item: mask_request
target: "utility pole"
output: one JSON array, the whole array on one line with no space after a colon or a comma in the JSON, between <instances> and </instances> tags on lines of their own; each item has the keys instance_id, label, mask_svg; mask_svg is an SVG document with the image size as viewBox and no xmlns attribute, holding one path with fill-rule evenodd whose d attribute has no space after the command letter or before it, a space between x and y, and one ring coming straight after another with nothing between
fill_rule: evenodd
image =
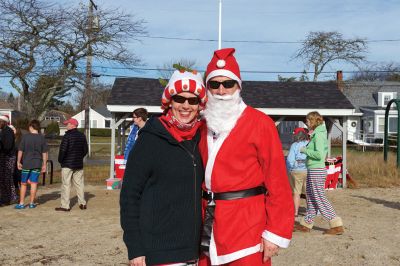
<instances>
[{"instance_id":1,"label":"utility pole","mask_svg":"<svg viewBox=\"0 0 400 266\"><path fill-rule=\"evenodd\" d=\"M219 32L218 43L218 47L219 51L221 49L222 37L222 0L219 0Z\"/></svg>"},{"instance_id":2,"label":"utility pole","mask_svg":"<svg viewBox=\"0 0 400 266\"><path fill-rule=\"evenodd\" d=\"M87 57L86 72L85 87L84 96L85 118L85 123L84 127L85 131L85 134L88 139L89 143L89 151L88 153L90 158L91 151L90 134L90 100L91 96L92 76L92 48L91 44L93 31L93 9L94 7L97 11L97 7L93 1L89 0L88 20L87 31L88 42L87 47Z\"/></svg>"}]
</instances>

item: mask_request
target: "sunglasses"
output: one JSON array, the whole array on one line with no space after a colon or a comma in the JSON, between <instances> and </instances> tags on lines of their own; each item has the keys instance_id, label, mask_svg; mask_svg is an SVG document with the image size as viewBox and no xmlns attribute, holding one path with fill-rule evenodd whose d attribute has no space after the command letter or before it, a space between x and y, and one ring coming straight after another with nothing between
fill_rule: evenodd
<instances>
[{"instance_id":1,"label":"sunglasses","mask_svg":"<svg viewBox=\"0 0 400 266\"><path fill-rule=\"evenodd\" d=\"M182 104L186 102L187 100L189 104L190 105L198 105L200 100L199 99L198 97L192 97L188 98L178 95L176 95L172 97L172 101L173 100L178 103Z\"/></svg>"},{"instance_id":2,"label":"sunglasses","mask_svg":"<svg viewBox=\"0 0 400 266\"><path fill-rule=\"evenodd\" d=\"M223 85L224 88L229 89L234 87L237 82L234 80L226 80L222 82L216 81L209 81L208 84L209 88L212 89L217 89L221 86L219 85Z\"/></svg>"}]
</instances>

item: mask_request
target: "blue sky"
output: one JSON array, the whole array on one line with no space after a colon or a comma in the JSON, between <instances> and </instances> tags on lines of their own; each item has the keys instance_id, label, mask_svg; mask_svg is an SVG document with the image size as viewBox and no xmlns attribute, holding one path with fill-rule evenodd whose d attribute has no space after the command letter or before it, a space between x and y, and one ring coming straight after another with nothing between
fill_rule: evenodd
<instances>
[{"instance_id":1,"label":"blue sky","mask_svg":"<svg viewBox=\"0 0 400 266\"><path fill-rule=\"evenodd\" d=\"M223 0L222 40L277 41L300 41L311 31L339 31L347 38L358 37L374 40L400 39L400 0L339 0L333 1L311 0ZM147 21L146 25L149 36L156 36L203 39L218 39L218 0L170 0L166 1L158 0L93 0L99 7L120 8ZM128 46L141 57L146 68L156 68L174 59L186 58L195 61L199 70L204 70L218 44L211 42L141 38L141 42L131 42ZM300 48L300 44L254 43L231 43L222 41L222 47L235 47L237 59L242 71L301 71L305 68L300 60L290 60L296 50ZM367 56L368 61L378 63L400 61L400 41L395 42L368 42L369 52ZM97 68L96 71L109 75L121 75L143 77L159 77L158 71L144 71L136 72L111 69L106 65L102 65L107 68ZM266 74L242 73L242 80L277 80L277 73ZM345 64L330 64L325 71L348 70L356 70L353 66ZM102 76L101 81L111 83L115 78ZM0 84L5 90L11 90L4 80ZM331 78L335 74L322 74L321 79ZM299 74L280 74L285 77L301 75ZM69 0L69 3L77 4L83 1Z\"/></svg>"}]
</instances>

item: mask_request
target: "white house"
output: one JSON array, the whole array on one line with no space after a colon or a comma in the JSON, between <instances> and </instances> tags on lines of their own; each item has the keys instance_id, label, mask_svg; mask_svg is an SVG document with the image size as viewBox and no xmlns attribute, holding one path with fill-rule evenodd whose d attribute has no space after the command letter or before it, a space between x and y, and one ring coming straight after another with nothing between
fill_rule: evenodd
<instances>
[{"instance_id":1,"label":"white house","mask_svg":"<svg viewBox=\"0 0 400 266\"><path fill-rule=\"evenodd\" d=\"M400 82L359 82L355 83L345 83L343 89L343 93L350 101L356 109L355 116L348 116L348 140L357 143L365 144L372 143L382 143L384 136L384 128L385 110L387 105L390 100L400 98ZM392 104L392 108L389 112L389 134L397 134L397 122L398 116L396 106Z\"/></svg>"},{"instance_id":2,"label":"white house","mask_svg":"<svg viewBox=\"0 0 400 266\"><path fill-rule=\"evenodd\" d=\"M14 109L12 105L9 103L5 101L0 100L0 115L6 115L11 119L9 120L13 121L13 113Z\"/></svg>"},{"instance_id":3,"label":"white house","mask_svg":"<svg viewBox=\"0 0 400 266\"><path fill-rule=\"evenodd\" d=\"M90 128L110 128L111 122L111 113L107 110L106 106L102 106L94 109L90 108L89 115L90 124ZM85 109L77 114L72 117L80 122L78 127L83 128L85 123Z\"/></svg>"}]
</instances>

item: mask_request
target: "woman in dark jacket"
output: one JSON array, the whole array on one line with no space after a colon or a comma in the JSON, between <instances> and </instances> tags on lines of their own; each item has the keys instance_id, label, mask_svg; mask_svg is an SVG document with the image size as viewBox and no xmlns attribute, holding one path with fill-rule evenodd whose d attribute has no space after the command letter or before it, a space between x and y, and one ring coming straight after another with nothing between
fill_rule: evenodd
<instances>
[{"instance_id":1,"label":"woman in dark jacket","mask_svg":"<svg viewBox=\"0 0 400 266\"><path fill-rule=\"evenodd\" d=\"M201 75L196 72L175 71L163 93L162 100L162 106L165 110L162 115L150 118L140 133L135 145L128 158L120 199L121 225L124 231L124 241L127 247L130 265L140 266L147 265L159 265L179 263L187 265L198 259L199 251L201 216L201 188L204 172L203 166L197 146L199 139L198 129L201 123L198 119L199 112L206 102L206 92L202 80Z\"/></svg>"},{"instance_id":2,"label":"woman in dark jacket","mask_svg":"<svg viewBox=\"0 0 400 266\"><path fill-rule=\"evenodd\" d=\"M12 129L8 126L9 120L8 116L0 114L0 206L9 205L13 203L17 198L16 191L13 180L14 173L16 162L15 139L14 133Z\"/></svg>"}]
</instances>

